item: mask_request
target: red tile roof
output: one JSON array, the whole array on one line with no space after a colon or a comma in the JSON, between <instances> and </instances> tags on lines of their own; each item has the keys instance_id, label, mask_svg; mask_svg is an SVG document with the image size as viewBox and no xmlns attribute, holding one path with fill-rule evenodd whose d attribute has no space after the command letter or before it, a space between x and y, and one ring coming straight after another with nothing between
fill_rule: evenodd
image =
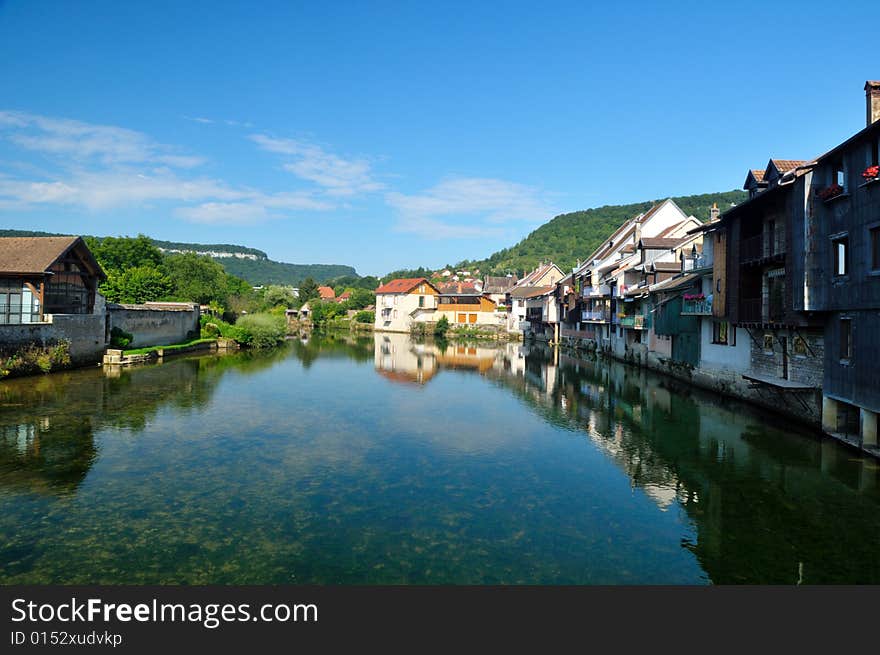
<instances>
[{"instance_id":1,"label":"red tile roof","mask_svg":"<svg viewBox=\"0 0 880 655\"><path fill-rule=\"evenodd\" d=\"M785 173L808 163L806 160L793 160L771 159L772 162L780 173Z\"/></svg>"},{"instance_id":2,"label":"red tile roof","mask_svg":"<svg viewBox=\"0 0 880 655\"><path fill-rule=\"evenodd\" d=\"M330 287L326 286L319 286L318 291L321 299L335 299L335 294L334 290Z\"/></svg>"},{"instance_id":3,"label":"red tile roof","mask_svg":"<svg viewBox=\"0 0 880 655\"><path fill-rule=\"evenodd\" d=\"M420 278L410 278L394 279L376 289L376 294L404 294L408 293L419 284L425 283L436 291L437 289L425 277Z\"/></svg>"}]
</instances>

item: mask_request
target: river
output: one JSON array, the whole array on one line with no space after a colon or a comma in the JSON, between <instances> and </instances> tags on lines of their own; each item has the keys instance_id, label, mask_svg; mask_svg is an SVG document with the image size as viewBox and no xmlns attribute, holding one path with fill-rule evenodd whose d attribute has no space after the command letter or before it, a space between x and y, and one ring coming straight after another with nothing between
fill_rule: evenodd
<instances>
[{"instance_id":1,"label":"river","mask_svg":"<svg viewBox=\"0 0 880 655\"><path fill-rule=\"evenodd\" d=\"M614 361L577 359L557 350L520 344L418 344L401 335L320 336L293 340L277 350L172 359L163 364L111 371L97 368L0 382L0 584L211 584L401 583L536 584L880 583L880 473L877 462L751 408Z\"/></svg>"}]
</instances>

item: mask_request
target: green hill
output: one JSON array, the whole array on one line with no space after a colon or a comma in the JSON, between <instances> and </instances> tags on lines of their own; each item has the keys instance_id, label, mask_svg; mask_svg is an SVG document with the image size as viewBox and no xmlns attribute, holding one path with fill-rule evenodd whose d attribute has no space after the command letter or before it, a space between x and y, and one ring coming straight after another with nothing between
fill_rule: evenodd
<instances>
[{"instance_id":1,"label":"green hill","mask_svg":"<svg viewBox=\"0 0 880 655\"><path fill-rule=\"evenodd\" d=\"M496 252L486 259L460 262L456 268L478 268L484 273L522 272L533 269L541 260L552 260L564 271L569 270L586 257L607 237L626 220L651 208L661 199L624 205L611 205L559 215L535 230L516 245ZM746 191L734 191L712 193L671 198L686 213L704 221L708 219L710 209L713 203L717 203L722 212L731 206L742 202L748 198Z\"/></svg>"},{"instance_id":2,"label":"green hill","mask_svg":"<svg viewBox=\"0 0 880 655\"><path fill-rule=\"evenodd\" d=\"M322 283L340 277L359 277L352 266L329 264L294 264L272 261L263 251L233 244L202 244L173 242L151 239L156 246L167 253L182 252L194 252L211 256L230 274L243 279L254 285L279 284L297 286L309 276ZM60 234L26 230L0 229L0 237L23 236L58 236ZM104 237L95 237L99 240Z\"/></svg>"}]
</instances>

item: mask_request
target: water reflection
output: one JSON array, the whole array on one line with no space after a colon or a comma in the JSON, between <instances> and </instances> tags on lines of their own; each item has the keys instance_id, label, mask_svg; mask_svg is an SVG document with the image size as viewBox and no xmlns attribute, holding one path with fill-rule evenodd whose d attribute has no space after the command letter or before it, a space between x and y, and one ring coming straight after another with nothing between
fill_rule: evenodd
<instances>
[{"instance_id":1,"label":"water reflection","mask_svg":"<svg viewBox=\"0 0 880 655\"><path fill-rule=\"evenodd\" d=\"M415 343L404 335L376 335L303 335L277 351L170 360L162 365L116 371L90 370L0 383L0 582L133 583L433 583L775 583L880 582L878 465L835 444L781 428L742 404L725 402L661 377L603 360L578 360L552 348L511 343Z\"/></svg>"}]
</instances>

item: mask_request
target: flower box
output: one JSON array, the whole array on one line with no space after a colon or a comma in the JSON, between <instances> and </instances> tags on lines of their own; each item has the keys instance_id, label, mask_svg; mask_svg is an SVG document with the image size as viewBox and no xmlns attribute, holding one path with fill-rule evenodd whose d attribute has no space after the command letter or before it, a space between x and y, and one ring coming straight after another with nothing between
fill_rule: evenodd
<instances>
[{"instance_id":1,"label":"flower box","mask_svg":"<svg viewBox=\"0 0 880 655\"><path fill-rule=\"evenodd\" d=\"M838 184L835 183L821 190L817 190L816 194L821 200L825 201L829 200L843 194L844 188Z\"/></svg>"},{"instance_id":2,"label":"flower box","mask_svg":"<svg viewBox=\"0 0 880 655\"><path fill-rule=\"evenodd\" d=\"M872 181L877 179L880 175L880 165L874 165L869 167L862 173L862 177L867 181Z\"/></svg>"}]
</instances>

